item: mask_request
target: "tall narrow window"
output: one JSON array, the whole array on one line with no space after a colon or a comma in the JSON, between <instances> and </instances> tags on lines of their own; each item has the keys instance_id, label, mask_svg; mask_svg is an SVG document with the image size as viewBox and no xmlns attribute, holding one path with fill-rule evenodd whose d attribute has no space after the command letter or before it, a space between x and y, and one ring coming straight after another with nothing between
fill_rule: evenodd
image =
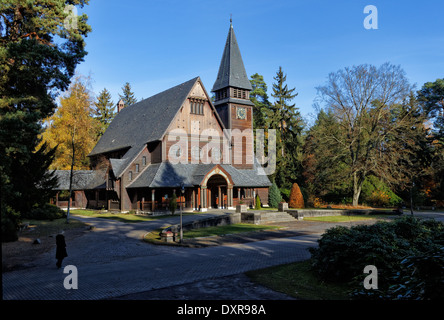
<instances>
[{"instance_id":1,"label":"tall narrow window","mask_svg":"<svg viewBox=\"0 0 444 320\"><path fill-rule=\"evenodd\" d=\"M136 174L137 173L139 172L139 164L136 164L135 167Z\"/></svg>"},{"instance_id":2,"label":"tall narrow window","mask_svg":"<svg viewBox=\"0 0 444 320\"><path fill-rule=\"evenodd\" d=\"M142 159L142 165L145 166L146 166L146 156L143 156Z\"/></svg>"},{"instance_id":3,"label":"tall narrow window","mask_svg":"<svg viewBox=\"0 0 444 320\"><path fill-rule=\"evenodd\" d=\"M129 181L132 181L132 177L133 179L132 175L132 171L129 171L128 175L129 179L128 177Z\"/></svg>"}]
</instances>

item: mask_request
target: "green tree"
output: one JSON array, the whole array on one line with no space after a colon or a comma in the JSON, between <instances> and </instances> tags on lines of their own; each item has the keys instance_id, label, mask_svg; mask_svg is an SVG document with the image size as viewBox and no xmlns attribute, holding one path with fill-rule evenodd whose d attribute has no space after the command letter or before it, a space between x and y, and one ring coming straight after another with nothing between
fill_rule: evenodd
<instances>
[{"instance_id":1,"label":"green tree","mask_svg":"<svg viewBox=\"0 0 444 320\"><path fill-rule=\"evenodd\" d=\"M430 168L433 182L432 183L433 186L432 197L437 200L444 201L444 78L442 79L438 79L434 82L428 82L424 84L420 91L418 91L417 96L418 101L424 112L433 124L430 144L433 152L433 159Z\"/></svg>"},{"instance_id":2,"label":"green tree","mask_svg":"<svg viewBox=\"0 0 444 320\"><path fill-rule=\"evenodd\" d=\"M269 190L269 206L273 208L278 208L280 201L281 203L282 197L280 191L278 187L274 181L272 184L272 185Z\"/></svg>"},{"instance_id":3,"label":"green tree","mask_svg":"<svg viewBox=\"0 0 444 320\"><path fill-rule=\"evenodd\" d=\"M38 190L45 186L49 188L56 180L45 172L53 156L52 150L44 152L45 148L36 149L40 143L39 136L42 130L41 121L53 113L56 107L55 99L59 92L67 89L76 67L86 55L84 38L90 30L86 15L73 16L67 5L83 6L89 2L85 0L33 0L27 1L11 0L2 2L0 9L0 154L0 198L2 214L2 222L11 213L12 220L17 221L12 213L29 211L34 204L44 201L40 194L37 198L25 196L39 194ZM38 165L42 166L32 174L24 175L30 168Z\"/></svg>"},{"instance_id":4,"label":"green tree","mask_svg":"<svg viewBox=\"0 0 444 320\"><path fill-rule=\"evenodd\" d=\"M337 144L328 143L327 141L338 139L341 135L340 126L331 112L326 112L321 109L313 126L308 130L303 148L302 173L304 183L302 184L307 191L308 195L307 203L314 202L314 198L321 198L325 201L330 202L339 202L345 197L349 197L350 186L348 172L349 169L346 161L346 157Z\"/></svg>"},{"instance_id":5,"label":"green tree","mask_svg":"<svg viewBox=\"0 0 444 320\"><path fill-rule=\"evenodd\" d=\"M439 139L441 144L444 144L444 78L442 79L438 79L434 82L429 82L425 83L421 89L417 94L417 98L422 107L424 111L434 123L434 127L433 129L435 136Z\"/></svg>"},{"instance_id":6,"label":"green tree","mask_svg":"<svg viewBox=\"0 0 444 320\"><path fill-rule=\"evenodd\" d=\"M336 149L345 161L353 187L353 205L357 206L365 178L370 174L383 177L385 181L393 180L394 176L392 169L396 167L400 154L408 149L396 148L401 141L396 135L400 132L406 133L410 130L412 117L410 115L412 111L400 112L403 102L408 99L412 88L407 79L405 73L400 67L386 63L378 67L367 65L361 65L343 69L329 75L326 85L317 88L320 95L324 100L327 110L333 114L339 125L340 135L328 134L326 138L320 142Z\"/></svg>"},{"instance_id":7,"label":"green tree","mask_svg":"<svg viewBox=\"0 0 444 320\"><path fill-rule=\"evenodd\" d=\"M169 204L169 208L172 214L173 215L174 215L178 205L177 204L177 197L175 193L173 193L172 197L170 199Z\"/></svg>"},{"instance_id":8,"label":"green tree","mask_svg":"<svg viewBox=\"0 0 444 320\"><path fill-rule=\"evenodd\" d=\"M261 203L259 195L257 195L255 201L255 210L260 210L261 208Z\"/></svg>"},{"instance_id":9,"label":"green tree","mask_svg":"<svg viewBox=\"0 0 444 320\"><path fill-rule=\"evenodd\" d=\"M99 129L98 133L99 137L102 136L112 121L115 115L115 106L111 99L111 94L105 87L100 93L97 100L94 104L95 108L94 107L93 114L94 118L98 120L99 124Z\"/></svg>"},{"instance_id":10,"label":"green tree","mask_svg":"<svg viewBox=\"0 0 444 320\"><path fill-rule=\"evenodd\" d=\"M268 127L272 129L276 129L277 134L276 149L277 153L276 158L276 171L272 177L280 187L286 186L291 187L291 184L299 178L300 174L301 149L302 143L301 138L301 134L303 127L303 122L297 107L290 103L297 95L297 93L293 94L295 88L289 89L286 80L287 76L283 72L282 67L280 67L274 79L276 81L273 85L273 91L272 96L277 100L271 106L267 119Z\"/></svg>"},{"instance_id":11,"label":"green tree","mask_svg":"<svg viewBox=\"0 0 444 320\"><path fill-rule=\"evenodd\" d=\"M125 107L135 104L137 101L137 100L134 93L131 90L131 85L128 83L130 82L126 82L124 86L122 88L123 93L121 94L119 94L119 98L123 100Z\"/></svg>"},{"instance_id":12,"label":"green tree","mask_svg":"<svg viewBox=\"0 0 444 320\"><path fill-rule=\"evenodd\" d=\"M264 129L266 126L266 118L267 112L270 108L270 104L267 92L268 89L262 75L256 73L251 76L250 84L251 83L253 89L250 93L250 100L254 103L255 107L253 109L253 129Z\"/></svg>"}]
</instances>

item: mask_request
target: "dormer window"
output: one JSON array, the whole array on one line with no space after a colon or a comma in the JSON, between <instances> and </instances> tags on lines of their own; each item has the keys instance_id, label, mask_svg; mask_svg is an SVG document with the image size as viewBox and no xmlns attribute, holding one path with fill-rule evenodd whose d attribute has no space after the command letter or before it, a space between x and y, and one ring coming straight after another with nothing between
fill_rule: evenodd
<instances>
[{"instance_id":1,"label":"dormer window","mask_svg":"<svg viewBox=\"0 0 444 320\"><path fill-rule=\"evenodd\" d=\"M138 173L139 171L139 164L136 164L135 167L135 172Z\"/></svg>"},{"instance_id":2,"label":"dormer window","mask_svg":"<svg viewBox=\"0 0 444 320\"><path fill-rule=\"evenodd\" d=\"M146 164L146 156L143 156L142 159L142 165L145 166L146 166L147 162Z\"/></svg>"}]
</instances>

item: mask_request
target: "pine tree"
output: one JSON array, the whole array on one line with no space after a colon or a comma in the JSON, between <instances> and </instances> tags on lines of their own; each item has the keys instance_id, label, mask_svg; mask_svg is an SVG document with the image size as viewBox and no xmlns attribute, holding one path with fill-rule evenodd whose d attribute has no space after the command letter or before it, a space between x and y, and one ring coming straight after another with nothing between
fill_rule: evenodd
<instances>
[{"instance_id":1,"label":"pine tree","mask_svg":"<svg viewBox=\"0 0 444 320\"><path fill-rule=\"evenodd\" d=\"M250 101L254 103L253 114L253 129L264 129L266 126L266 120L267 112L270 108L270 103L268 99L267 90L268 89L262 75L255 73L251 78L250 82L253 89L250 93Z\"/></svg>"},{"instance_id":2,"label":"pine tree","mask_svg":"<svg viewBox=\"0 0 444 320\"><path fill-rule=\"evenodd\" d=\"M281 66L273 80L277 81L273 85L273 92L272 96L276 99L275 103L271 105L271 112L269 112L268 119L269 128L276 129L277 134L276 149L277 153L276 158L276 171L272 177L282 188L291 184L291 182L299 178L300 173L301 151L302 140L301 139L301 133L303 126L303 122L297 107L289 102L296 97L297 93L293 94L295 88L289 89L286 83L286 76L283 71Z\"/></svg>"},{"instance_id":3,"label":"pine tree","mask_svg":"<svg viewBox=\"0 0 444 320\"><path fill-rule=\"evenodd\" d=\"M119 98L123 100L125 107L135 104L137 101L137 100L134 93L131 91L131 87L129 83L127 81L122 89L123 93L121 94L119 94Z\"/></svg>"},{"instance_id":4,"label":"pine tree","mask_svg":"<svg viewBox=\"0 0 444 320\"><path fill-rule=\"evenodd\" d=\"M40 143L39 136L42 130L41 121L53 113L56 107L55 101L58 92L66 90L74 73L76 65L81 62L86 54L84 38L91 29L87 23L87 15L69 17L65 10L68 4L84 6L88 0L75 0L71 1L59 0L48 1L38 0L33 1L11 0L2 2L0 9L0 67L1 73L0 84L0 199L2 214L2 226L10 216L11 225L17 225L16 213L27 212L36 204L46 200L42 197L46 192L39 193L43 185L50 189L56 179L47 175L46 170L53 156L51 152L36 148ZM41 165L32 175L16 174L27 172L31 167ZM77 24L74 28L72 23L65 24L66 18Z\"/></svg>"},{"instance_id":5,"label":"pine tree","mask_svg":"<svg viewBox=\"0 0 444 320\"><path fill-rule=\"evenodd\" d=\"M274 181L272 184L272 185L269 190L269 206L273 208L278 208L280 201L281 203L282 197L280 191L278 187Z\"/></svg>"},{"instance_id":6,"label":"pine tree","mask_svg":"<svg viewBox=\"0 0 444 320\"><path fill-rule=\"evenodd\" d=\"M100 93L97 100L94 104L95 107L93 111L94 118L98 120L99 124L99 128L98 133L99 137L102 136L112 121L115 115L115 106L111 99L111 94L105 87Z\"/></svg>"}]
</instances>

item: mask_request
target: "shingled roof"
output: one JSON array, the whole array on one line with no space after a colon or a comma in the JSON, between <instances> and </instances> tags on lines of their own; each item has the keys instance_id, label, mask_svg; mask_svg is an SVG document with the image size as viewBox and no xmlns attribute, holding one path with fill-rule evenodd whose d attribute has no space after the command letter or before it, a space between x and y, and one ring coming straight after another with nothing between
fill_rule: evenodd
<instances>
[{"instance_id":1,"label":"shingled roof","mask_svg":"<svg viewBox=\"0 0 444 320\"><path fill-rule=\"evenodd\" d=\"M92 156L123 149L130 148L139 149L135 152L139 152L143 145L153 141L161 140L171 122L187 97L194 85L199 80L199 76L188 81L122 109L115 117L105 132L89 155Z\"/></svg>"},{"instance_id":2,"label":"shingled roof","mask_svg":"<svg viewBox=\"0 0 444 320\"><path fill-rule=\"evenodd\" d=\"M245 69L241 55L232 24L230 22L230 27L225 46L220 65L218 74L212 90L213 92L226 87L234 87L251 91L252 87L247 75Z\"/></svg>"},{"instance_id":3,"label":"shingled roof","mask_svg":"<svg viewBox=\"0 0 444 320\"><path fill-rule=\"evenodd\" d=\"M106 183L105 178L106 171L102 170L73 170L72 190L84 190L101 189L106 187ZM54 190L69 190L70 174L70 170L55 170L52 171L57 179L58 183Z\"/></svg>"},{"instance_id":4,"label":"shingled roof","mask_svg":"<svg viewBox=\"0 0 444 320\"><path fill-rule=\"evenodd\" d=\"M186 187L199 186L206 174L214 168L216 164L172 164L168 162L163 162L156 164L151 164L126 188L135 188L150 187L148 188L176 187L182 184ZM221 164L221 167L229 173L236 187L249 187L253 186L260 187L270 187L271 183L264 171L256 159L254 165L253 169L239 169L227 164Z\"/></svg>"}]
</instances>

